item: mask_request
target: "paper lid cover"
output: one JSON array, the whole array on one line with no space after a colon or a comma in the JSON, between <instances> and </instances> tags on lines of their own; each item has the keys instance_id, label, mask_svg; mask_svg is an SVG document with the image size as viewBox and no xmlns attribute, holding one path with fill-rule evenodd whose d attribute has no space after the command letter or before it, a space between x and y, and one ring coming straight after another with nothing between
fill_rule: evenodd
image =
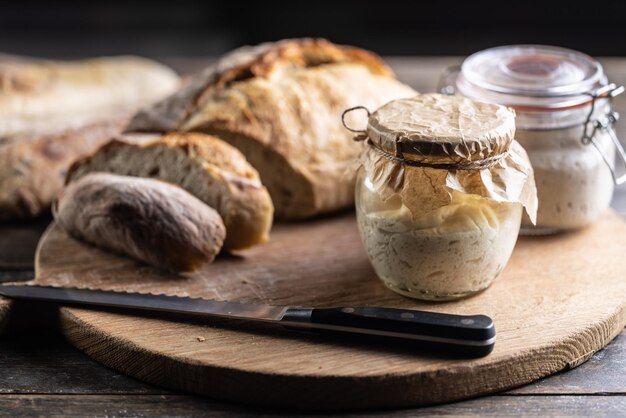
<instances>
[{"instance_id":1,"label":"paper lid cover","mask_svg":"<svg viewBox=\"0 0 626 418\"><path fill-rule=\"evenodd\" d=\"M499 155L507 151L515 134L515 114L512 110L500 105L474 101L461 96L452 96L437 94L422 94L411 98L396 100L388 103L370 115L367 130L367 135L374 145L391 154L411 160L419 160L436 161L442 163L456 163L462 161L476 161Z\"/></svg>"}]
</instances>

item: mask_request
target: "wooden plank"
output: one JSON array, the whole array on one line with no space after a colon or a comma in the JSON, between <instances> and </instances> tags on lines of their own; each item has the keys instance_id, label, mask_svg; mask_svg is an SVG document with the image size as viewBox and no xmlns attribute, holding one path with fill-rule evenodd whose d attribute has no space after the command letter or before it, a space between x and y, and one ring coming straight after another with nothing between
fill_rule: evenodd
<instances>
[{"instance_id":1,"label":"wooden plank","mask_svg":"<svg viewBox=\"0 0 626 418\"><path fill-rule=\"evenodd\" d=\"M43 395L0 395L0 417L80 417L217 417L256 416L253 410L227 404L180 395Z\"/></svg>"},{"instance_id":2,"label":"wooden plank","mask_svg":"<svg viewBox=\"0 0 626 418\"><path fill-rule=\"evenodd\" d=\"M86 416L101 417L117 416L150 417L166 416L221 417L320 417L329 418L338 417L349 418L364 417L368 418L381 417L393 417L398 418L427 416L432 417L562 417L622 417L626 408L626 396L556 396L547 398L542 396L500 396L419 409L391 410L364 413L332 414L304 414L295 412L246 407L179 395L82 395L2 395L0 399L0 417L10 417L21 416L28 417L45 416L82 417Z\"/></svg>"},{"instance_id":3,"label":"wooden plank","mask_svg":"<svg viewBox=\"0 0 626 418\"><path fill-rule=\"evenodd\" d=\"M23 334L7 339L0 340L0 394L139 394L157 394L166 392L115 372L96 363L80 352L72 347L58 335L53 335L40 328L28 331Z\"/></svg>"},{"instance_id":4,"label":"wooden plank","mask_svg":"<svg viewBox=\"0 0 626 418\"><path fill-rule=\"evenodd\" d=\"M564 417L622 417L626 408L626 397L622 396L552 396L548 397L540 396L493 396L491 397L426 408L393 412L389 415L385 412L365 415L370 417L377 416L414 417L424 416L433 417Z\"/></svg>"},{"instance_id":5,"label":"wooden plank","mask_svg":"<svg viewBox=\"0 0 626 418\"><path fill-rule=\"evenodd\" d=\"M44 334L45 330L39 328L30 330L0 341L0 394L22 393L68 394L139 393L143 394L166 393L162 389L143 383L101 366L74 348L57 335ZM614 394L626 394L626 374L624 370L626 343L626 330L604 349L595 354L589 361L575 369L566 373L561 373L505 393L519 395Z\"/></svg>"},{"instance_id":6,"label":"wooden plank","mask_svg":"<svg viewBox=\"0 0 626 418\"><path fill-rule=\"evenodd\" d=\"M99 366L60 340L54 339L44 347L35 339L20 338L10 342L0 341L0 370L4 370L0 377L0 416L16 416L19 410L20 415L35 416L40 414L64 416L111 415L156 416L160 415L197 416L257 416L258 407L253 409L206 399L164 393L150 386L142 384ZM500 395L447 405L418 409L387 411L382 413L371 413L364 416L393 416L397 417L420 416L514 416L518 414L532 416L568 415L607 416L617 416L619 408L623 408L623 398L603 396L516 396ZM588 379L576 379L576 385L601 385L603 375L596 373ZM553 386L558 394L562 388L572 392L572 385L566 382ZM113 394L161 394L164 396L109 396ZM97 395L110 395L106 396L42 396L36 394ZM578 369L583 374L594 363L593 359ZM613 360L604 358L603 363L609 371ZM624 368L613 364L618 374ZM615 343L626 341L623 334ZM283 416L295 416L294 413L284 412ZM37 396L17 396L31 393ZM601 352L593 357L603 357ZM573 373L562 374L566 378Z\"/></svg>"}]
</instances>

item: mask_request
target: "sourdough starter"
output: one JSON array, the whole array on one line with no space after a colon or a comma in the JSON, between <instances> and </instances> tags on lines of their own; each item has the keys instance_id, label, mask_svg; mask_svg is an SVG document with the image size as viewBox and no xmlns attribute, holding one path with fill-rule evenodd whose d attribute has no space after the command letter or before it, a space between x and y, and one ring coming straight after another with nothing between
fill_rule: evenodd
<instances>
[{"instance_id":1,"label":"sourdough starter","mask_svg":"<svg viewBox=\"0 0 626 418\"><path fill-rule=\"evenodd\" d=\"M614 182L609 167L593 144L585 145L581 143L582 125L571 128L546 130L517 130L516 138L526 150L534 169L539 202L536 229L525 216L523 226L526 233L545 233L558 230L579 228L591 224L608 208L613 194ZM600 150L612 165L615 157L615 148L608 134L598 131L594 138Z\"/></svg>"},{"instance_id":2,"label":"sourdough starter","mask_svg":"<svg viewBox=\"0 0 626 418\"><path fill-rule=\"evenodd\" d=\"M487 288L505 266L513 250L519 231L523 205L516 203L500 203L478 196L453 191L451 203L415 219L397 195L383 202L373 189L369 178L359 182L361 190L357 190L357 215L362 240L374 269L385 285L396 292L421 299L440 300L454 299L475 293Z\"/></svg>"}]
</instances>

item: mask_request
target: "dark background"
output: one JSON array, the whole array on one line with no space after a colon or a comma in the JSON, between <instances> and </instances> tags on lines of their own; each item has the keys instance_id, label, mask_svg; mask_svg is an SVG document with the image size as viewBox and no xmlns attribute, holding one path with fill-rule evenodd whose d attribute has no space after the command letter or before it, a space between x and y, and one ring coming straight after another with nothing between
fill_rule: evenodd
<instances>
[{"instance_id":1,"label":"dark background","mask_svg":"<svg viewBox=\"0 0 626 418\"><path fill-rule=\"evenodd\" d=\"M626 1L545 1L541 2L517 0L485 1L413 1L381 0L376 2L354 1L260 1L248 3L233 0L215 1L176 0L144 2L86 1L77 3L60 1L36 2L14 0L0 2L0 52L61 58L132 53L156 58L178 56L207 56L218 55L237 46L288 37L319 36L338 42L366 47L384 55L465 55L490 46L517 43L540 43L569 47L598 56L613 56L626 55Z\"/></svg>"}]
</instances>

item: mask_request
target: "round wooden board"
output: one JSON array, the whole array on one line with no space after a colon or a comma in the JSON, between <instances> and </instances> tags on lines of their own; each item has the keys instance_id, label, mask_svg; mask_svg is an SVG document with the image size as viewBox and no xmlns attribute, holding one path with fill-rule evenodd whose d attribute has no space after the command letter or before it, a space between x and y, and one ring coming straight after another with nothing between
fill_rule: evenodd
<instances>
[{"instance_id":1,"label":"round wooden board","mask_svg":"<svg viewBox=\"0 0 626 418\"><path fill-rule=\"evenodd\" d=\"M392 343L380 345L226 321L202 324L125 313L63 307L61 319L64 334L76 346L101 363L148 382L219 398L250 403L310 409L354 409L413 406L456 400L515 387L580 364L615 337L626 324L626 223L613 212L607 212L603 220L584 231L551 237L521 238L505 271L487 291L464 301L434 304L414 301L386 290L375 277L364 254L353 216L345 215L307 223L277 225L269 243L236 256L224 256L197 274L184 277L167 275L119 256L109 254L71 239L56 226L48 230L39 247L36 262L37 282L41 284L199 296L209 298L310 306L340 306L375 305L467 314L488 313L495 321L498 337L494 352L485 358L468 360L439 357Z\"/></svg>"}]
</instances>

